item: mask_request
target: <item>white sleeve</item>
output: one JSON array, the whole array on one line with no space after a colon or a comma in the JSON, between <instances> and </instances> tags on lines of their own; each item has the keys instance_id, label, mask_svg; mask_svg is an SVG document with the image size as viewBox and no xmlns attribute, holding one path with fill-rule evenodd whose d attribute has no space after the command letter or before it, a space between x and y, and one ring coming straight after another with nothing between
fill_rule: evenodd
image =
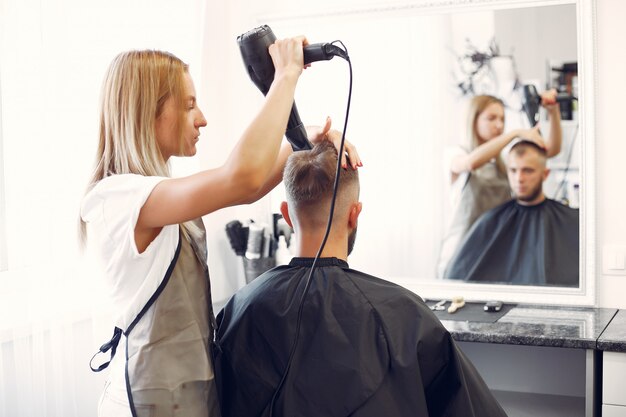
<instances>
[{"instance_id":1,"label":"white sleeve","mask_svg":"<svg viewBox=\"0 0 626 417\"><path fill-rule=\"evenodd\" d=\"M143 307L142 303L150 297L164 276L176 250L179 236L179 225L166 225L159 234L141 254L137 250L134 234L136 223L141 209L156 185L167 178L163 177L150 177L132 174L110 176L102 180L85 196L81 208L81 216L88 226L89 245L94 244L103 266L107 283L117 310L121 315L118 320L118 325L124 329L134 317L133 315Z\"/></svg>"}]
</instances>

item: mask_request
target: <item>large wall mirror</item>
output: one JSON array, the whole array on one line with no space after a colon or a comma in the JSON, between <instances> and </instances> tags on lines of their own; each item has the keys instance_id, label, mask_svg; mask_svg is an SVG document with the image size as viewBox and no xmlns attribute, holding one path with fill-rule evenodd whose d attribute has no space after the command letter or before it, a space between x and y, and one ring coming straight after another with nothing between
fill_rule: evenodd
<instances>
[{"instance_id":1,"label":"large wall mirror","mask_svg":"<svg viewBox=\"0 0 626 417\"><path fill-rule=\"evenodd\" d=\"M457 294L471 300L497 299L514 302L590 305L595 304L594 203L593 149L594 137L594 14L592 0L564 1L472 1L418 2L396 5L263 17L258 22L269 24L278 36L304 33L312 43L342 40L351 56L354 85L346 135L358 146L364 162L361 174L361 198L363 205L356 246L349 260L352 267L404 285L426 298L448 298ZM547 161L551 173L542 184L546 196L578 210L578 220L567 225L568 240L578 233L577 250L571 255L557 254L562 269L572 271L567 284L550 282L509 282L507 275L488 282L443 279L438 272L443 240L450 225L453 209L449 162L454 149L464 142L468 104L472 95L487 93L500 97L505 103L505 130L530 127L530 122L522 107L525 102L522 85L533 85L540 92L552 87L578 99L560 103L562 145L560 153ZM304 123L317 124L330 114L337 129L343 128L349 85L348 64L336 57L333 61L316 63L302 76L295 98ZM550 135L546 110L538 113L542 135ZM534 261L516 255L520 242L498 256ZM272 197L273 210L282 198L279 190ZM474 245L488 244L483 240Z\"/></svg>"}]
</instances>

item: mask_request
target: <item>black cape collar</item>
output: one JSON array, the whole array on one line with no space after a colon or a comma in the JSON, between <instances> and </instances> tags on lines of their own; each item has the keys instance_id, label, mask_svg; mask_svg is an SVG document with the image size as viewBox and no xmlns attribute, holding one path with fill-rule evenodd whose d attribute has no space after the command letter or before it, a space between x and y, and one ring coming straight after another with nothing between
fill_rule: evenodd
<instances>
[{"instance_id":1,"label":"black cape collar","mask_svg":"<svg viewBox=\"0 0 626 417\"><path fill-rule=\"evenodd\" d=\"M329 257L327 258L319 258L316 264L316 267L337 266L343 268L350 268L347 262L343 260L333 257ZM289 264L289 266L298 267L311 267L313 264L314 258L294 257Z\"/></svg>"}]
</instances>

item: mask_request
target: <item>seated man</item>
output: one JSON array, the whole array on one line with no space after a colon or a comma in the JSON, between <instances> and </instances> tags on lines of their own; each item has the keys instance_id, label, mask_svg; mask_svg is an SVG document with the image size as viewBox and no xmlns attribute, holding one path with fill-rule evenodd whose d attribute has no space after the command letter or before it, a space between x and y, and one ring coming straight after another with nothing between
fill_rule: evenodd
<instances>
[{"instance_id":1,"label":"seated man","mask_svg":"<svg viewBox=\"0 0 626 417\"><path fill-rule=\"evenodd\" d=\"M571 208L545 197L542 186L549 173L545 151L532 142L520 140L510 149L507 162L509 183L515 195L514 199L485 213L476 221L459 246L444 274L444 278L486 282L501 282L526 285L578 286L579 274L579 220L578 209Z\"/></svg>"},{"instance_id":2,"label":"seated man","mask_svg":"<svg viewBox=\"0 0 626 417\"><path fill-rule=\"evenodd\" d=\"M349 268L346 261L354 243L361 204L358 200L359 184L356 171L342 170L330 234L312 275L309 289L304 292L315 255L319 249L327 226L337 158L336 149L324 142L310 151L299 151L290 156L283 175L288 201L280 206L284 217L295 230L297 256L289 265L277 267L265 273L235 294L219 314L216 344L216 378L223 417L286 416L332 417L337 416L368 417L393 416L506 416L474 367L457 346L449 333L419 297L405 288ZM285 372L284 382L277 391Z\"/></svg>"}]
</instances>

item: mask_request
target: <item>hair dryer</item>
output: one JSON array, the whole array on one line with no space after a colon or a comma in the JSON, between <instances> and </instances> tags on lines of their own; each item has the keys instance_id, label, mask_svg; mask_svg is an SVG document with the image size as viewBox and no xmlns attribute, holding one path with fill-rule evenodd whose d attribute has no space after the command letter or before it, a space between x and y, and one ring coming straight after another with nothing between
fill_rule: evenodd
<instances>
[{"instance_id":1,"label":"hair dryer","mask_svg":"<svg viewBox=\"0 0 626 417\"><path fill-rule=\"evenodd\" d=\"M268 48L277 39L269 26L263 25L238 36L237 40L244 63L250 77L254 83L264 95L266 95L274 78L275 70ZM285 135L290 143L294 151L310 149L312 148L294 102L289 118ZM336 56L340 56L347 60L348 56L344 50L329 43L319 43L307 46L303 48L304 65L321 60L329 60Z\"/></svg>"},{"instance_id":2,"label":"hair dryer","mask_svg":"<svg viewBox=\"0 0 626 417\"><path fill-rule=\"evenodd\" d=\"M531 126L535 126L539 121L539 111L542 100L535 86L531 84L523 85L523 100L522 107L527 116ZM566 102L578 99L577 98L566 94L557 94L556 98L557 102Z\"/></svg>"}]
</instances>

